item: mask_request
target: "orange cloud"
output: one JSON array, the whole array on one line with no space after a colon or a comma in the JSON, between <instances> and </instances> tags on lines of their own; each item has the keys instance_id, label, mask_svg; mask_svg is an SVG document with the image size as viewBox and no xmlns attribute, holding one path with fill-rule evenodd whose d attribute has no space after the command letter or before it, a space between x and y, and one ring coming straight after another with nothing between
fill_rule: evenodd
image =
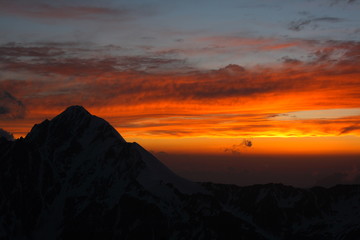
<instances>
[{"instance_id":1,"label":"orange cloud","mask_svg":"<svg viewBox=\"0 0 360 240\"><path fill-rule=\"evenodd\" d=\"M359 134L359 115L332 119L309 119L305 120L293 119L282 121L269 116L297 111L330 109L357 108L360 104L360 76L359 61L360 45L355 43L328 42L326 46L315 52L308 61L299 61L294 64L287 61L270 66L257 66L245 68L237 65L232 65L216 70L199 70L188 68L187 64L178 59L168 58L164 56L83 58L51 56L38 61L29 61L18 58L13 54L29 54L29 49L6 50L10 56L6 59L0 59L0 68L6 72L16 72L22 76L22 80L4 79L0 80L0 90L6 90L22 101L27 108L27 117L15 127L3 128L19 135L28 131L32 124L44 118L51 118L69 105L78 104L83 105L95 114L106 118L119 130L124 129L129 137L159 138L184 137L235 137L250 136L254 137L297 136L336 136L340 134ZM40 52L31 55L48 54L52 51L41 49L31 50ZM168 69L163 72L162 66Z\"/></svg>"}]
</instances>

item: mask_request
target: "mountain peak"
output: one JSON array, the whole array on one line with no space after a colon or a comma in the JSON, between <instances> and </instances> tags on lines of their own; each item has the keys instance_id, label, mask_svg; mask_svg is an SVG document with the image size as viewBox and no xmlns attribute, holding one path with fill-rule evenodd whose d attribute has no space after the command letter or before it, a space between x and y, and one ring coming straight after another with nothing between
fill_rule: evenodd
<instances>
[{"instance_id":1,"label":"mountain peak","mask_svg":"<svg viewBox=\"0 0 360 240\"><path fill-rule=\"evenodd\" d=\"M83 138L84 141L88 141L98 139L114 138L119 140L122 142L126 142L122 137L108 122L103 119L93 115L87 111L84 107L77 105L68 107L65 111L55 117L51 120L46 120L40 124L36 124L31 131L26 137L34 142L36 138L44 138L45 134L49 138L63 141L65 139L77 139Z\"/></svg>"},{"instance_id":2,"label":"mountain peak","mask_svg":"<svg viewBox=\"0 0 360 240\"><path fill-rule=\"evenodd\" d=\"M84 112L89 113L83 106L79 105L75 105L67 107L68 108L64 111L75 112Z\"/></svg>"},{"instance_id":3,"label":"mountain peak","mask_svg":"<svg viewBox=\"0 0 360 240\"><path fill-rule=\"evenodd\" d=\"M67 108L61 113L52 119L53 122L58 122L62 124L66 122L71 125L75 126L76 125L82 125L86 122L90 120L92 118L96 118L96 117L87 111L83 106L78 105L74 105Z\"/></svg>"},{"instance_id":4,"label":"mountain peak","mask_svg":"<svg viewBox=\"0 0 360 240\"><path fill-rule=\"evenodd\" d=\"M74 105L69 107L64 111L59 115L76 116L91 116L91 114L82 106L78 105Z\"/></svg>"}]
</instances>

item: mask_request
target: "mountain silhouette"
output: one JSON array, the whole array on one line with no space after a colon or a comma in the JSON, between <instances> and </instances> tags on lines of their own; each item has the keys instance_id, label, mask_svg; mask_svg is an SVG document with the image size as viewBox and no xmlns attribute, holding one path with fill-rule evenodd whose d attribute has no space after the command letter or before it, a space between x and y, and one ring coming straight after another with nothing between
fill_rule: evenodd
<instances>
[{"instance_id":1,"label":"mountain silhouette","mask_svg":"<svg viewBox=\"0 0 360 240\"><path fill-rule=\"evenodd\" d=\"M26 137L11 142L0 136L0 239L155 239L340 239L344 240L359 239L360 233L360 187L356 185L303 189L277 184L258 185L243 187L221 184L192 182L178 176L137 143L129 143L106 121L91 114L81 106L71 106L54 118L35 125Z\"/></svg>"}]
</instances>

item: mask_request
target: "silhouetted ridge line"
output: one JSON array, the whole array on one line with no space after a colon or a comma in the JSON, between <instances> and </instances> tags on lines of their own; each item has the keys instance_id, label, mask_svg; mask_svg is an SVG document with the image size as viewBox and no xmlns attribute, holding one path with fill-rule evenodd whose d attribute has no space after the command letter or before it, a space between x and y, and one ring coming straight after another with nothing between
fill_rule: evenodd
<instances>
[{"instance_id":1,"label":"silhouetted ridge line","mask_svg":"<svg viewBox=\"0 0 360 240\"><path fill-rule=\"evenodd\" d=\"M138 144L126 142L116 130L105 120L90 114L86 109L80 106L71 106L54 118L35 125L26 138L12 141L0 137L0 239L9 240L56 239L188 239L245 239L268 240L307 239L348 240L357 239L360 235L360 210L359 206L360 192L358 186L338 186L330 189L322 188L301 189L277 184L256 185L244 187L234 185L207 183L194 183L176 175L151 154Z\"/></svg>"}]
</instances>

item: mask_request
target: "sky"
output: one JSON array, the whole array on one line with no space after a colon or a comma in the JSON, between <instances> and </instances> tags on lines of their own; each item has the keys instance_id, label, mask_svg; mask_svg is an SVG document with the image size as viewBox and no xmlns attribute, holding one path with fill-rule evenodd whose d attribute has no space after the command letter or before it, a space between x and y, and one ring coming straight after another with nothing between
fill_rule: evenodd
<instances>
[{"instance_id":1,"label":"sky","mask_svg":"<svg viewBox=\"0 0 360 240\"><path fill-rule=\"evenodd\" d=\"M109 0L68 0L56 1L34 0L0 0L0 133L17 138L26 135L35 123L52 118L71 105L82 105L92 113L109 121L127 141L141 144L177 173L192 180L231 183L240 185L273 182L303 186L360 182L360 14L360 0L258 0L250 1L230 0L184 1L146 0L121 1Z\"/></svg>"}]
</instances>

